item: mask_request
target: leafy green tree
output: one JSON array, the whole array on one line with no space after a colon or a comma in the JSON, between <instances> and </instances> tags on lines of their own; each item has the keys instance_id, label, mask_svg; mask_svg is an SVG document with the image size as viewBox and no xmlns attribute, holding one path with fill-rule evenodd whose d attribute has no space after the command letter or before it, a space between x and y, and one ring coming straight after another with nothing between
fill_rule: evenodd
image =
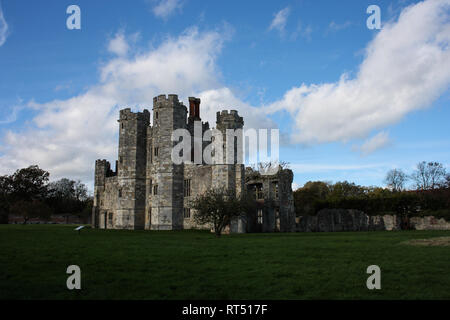
<instances>
[{"instance_id":1,"label":"leafy green tree","mask_svg":"<svg viewBox=\"0 0 450 320\"><path fill-rule=\"evenodd\" d=\"M49 183L48 188L50 197L66 199L71 199L81 201L87 200L88 196L88 191L86 185L80 182L80 180L76 181L65 178Z\"/></svg>"},{"instance_id":2,"label":"leafy green tree","mask_svg":"<svg viewBox=\"0 0 450 320\"><path fill-rule=\"evenodd\" d=\"M11 213L23 217L23 224L25 224L32 218L39 218L47 220L50 219L51 213L52 213L51 208L46 205L43 201L35 199L31 200L19 200L13 203L11 207Z\"/></svg>"},{"instance_id":3,"label":"leafy green tree","mask_svg":"<svg viewBox=\"0 0 450 320\"><path fill-rule=\"evenodd\" d=\"M75 189L75 181L66 178L62 178L62 179L49 183L48 188L50 197L55 198L70 199L74 197Z\"/></svg>"},{"instance_id":4,"label":"leafy green tree","mask_svg":"<svg viewBox=\"0 0 450 320\"><path fill-rule=\"evenodd\" d=\"M46 198L47 194L47 185L49 178L49 172L41 169L36 165L32 165L27 168L20 169L15 172L10 178L11 196L16 200L20 200L31 201L35 199L42 199Z\"/></svg>"},{"instance_id":5,"label":"leafy green tree","mask_svg":"<svg viewBox=\"0 0 450 320\"><path fill-rule=\"evenodd\" d=\"M81 181L76 181L65 178L49 183L48 188L48 197L47 201L52 208L54 208L55 212L59 214L66 213L74 213L78 214L82 213L87 205L89 205L88 201L89 199L87 188Z\"/></svg>"},{"instance_id":6,"label":"leafy green tree","mask_svg":"<svg viewBox=\"0 0 450 320\"><path fill-rule=\"evenodd\" d=\"M10 209L11 203L11 197L12 191L11 180L10 176L4 175L6 176L0 176L0 224L7 224L8 222L8 217Z\"/></svg>"},{"instance_id":7,"label":"leafy green tree","mask_svg":"<svg viewBox=\"0 0 450 320\"><path fill-rule=\"evenodd\" d=\"M50 213L67 213L78 214L82 216L87 216L92 207L92 200L89 196L87 186L80 181L76 181L65 178L49 183L48 182L50 173L41 169L36 164L27 168L20 169L11 175L0 176L0 223L7 223L9 213L14 213L23 216L25 224L31 218L39 217L44 219L48 218Z\"/></svg>"},{"instance_id":8,"label":"leafy green tree","mask_svg":"<svg viewBox=\"0 0 450 320\"><path fill-rule=\"evenodd\" d=\"M0 223L7 223L9 213L24 214L25 222L30 218L26 217L39 213L45 215L48 215L38 208L34 211L30 209L33 205L42 204L47 195L47 185L49 174L47 171L41 169L37 166L28 166L30 167L17 170L14 174L9 176L5 175L0 177ZM22 212L20 208L24 209L27 212Z\"/></svg>"},{"instance_id":9,"label":"leafy green tree","mask_svg":"<svg viewBox=\"0 0 450 320\"><path fill-rule=\"evenodd\" d=\"M89 198L87 186L84 184L79 180L77 180L74 185L74 197L79 201L87 201Z\"/></svg>"},{"instance_id":10,"label":"leafy green tree","mask_svg":"<svg viewBox=\"0 0 450 320\"><path fill-rule=\"evenodd\" d=\"M331 190L331 183L319 181L308 181L303 187L299 188L293 193L294 199L294 205L296 212L296 216L310 215L314 215L320 202L326 200L330 194Z\"/></svg>"},{"instance_id":11,"label":"leafy green tree","mask_svg":"<svg viewBox=\"0 0 450 320\"><path fill-rule=\"evenodd\" d=\"M196 197L190 204L191 208L195 210L194 217L195 222L201 225L210 224L217 237L220 237L222 232L226 226L230 224L233 218L241 217L248 213L249 213L256 209L256 202L249 194L245 193L238 197L232 190L227 190L218 188L220 189L210 189L204 194Z\"/></svg>"},{"instance_id":12,"label":"leafy green tree","mask_svg":"<svg viewBox=\"0 0 450 320\"><path fill-rule=\"evenodd\" d=\"M350 197L356 197L364 195L367 193L365 188L355 184L356 183L351 183L347 181L342 181L344 182L337 182L333 185L331 187L331 191L330 198L339 199Z\"/></svg>"}]
</instances>

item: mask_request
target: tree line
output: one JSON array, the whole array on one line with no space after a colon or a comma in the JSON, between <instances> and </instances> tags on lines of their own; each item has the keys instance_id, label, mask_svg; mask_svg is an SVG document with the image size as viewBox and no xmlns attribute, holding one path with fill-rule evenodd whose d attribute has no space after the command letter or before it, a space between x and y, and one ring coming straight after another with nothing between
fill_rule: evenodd
<instances>
[{"instance_id":1,"label":"tree line","mask_svg":"<svg viewBox=\"0 0 450 320\"><path fill-rule=\"evenodd\" d=\"M370 187L362 186L346 181L333 183L321 181L309 181L302 187L294 191L294 203L297 216L314 215L323 208L355 209L363 211L368 215L389 214L395 214L403 216L415 216L432 215L450 220L450 175L446 171L444 166L438 162L422 162L418 163L412 174L406 174L402 169L393 169L388 171L384 181L387 187ZM410 180L412 183L409 188L405 187Z\"/></svg>"},{"instance_id":2,"label":"tree line","mask_svg":"<svg viewBox=\"0 0 450 320\"><path fill-rule=\"evenodd\" d=\"M22 217L25 225L31 218L39 218L45 220L49 220L52 214L74 214L83 217L88 217L92 209L92 197L90 197L86 185L80 182L64 178L53 182L49 182L50 173L40 168L36 164L25 168L20 169L11 175L6 175L0 176L0 223L8 223L9 214L17 215Z\"/></svg>"}]
</instances>

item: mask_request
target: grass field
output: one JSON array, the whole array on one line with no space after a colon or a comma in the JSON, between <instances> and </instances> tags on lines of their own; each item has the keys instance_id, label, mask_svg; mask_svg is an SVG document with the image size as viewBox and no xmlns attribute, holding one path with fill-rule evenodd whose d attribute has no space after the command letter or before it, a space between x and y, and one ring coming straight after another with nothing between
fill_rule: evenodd
<instances>
[{"instance_id":1,"label":"grass field","mask_svg":"<svg viewBox=\"0 0 450 320\"><path fill-rule=\"evenodd\" d=\"M412 246L401 243L408 240L450 236L450 231L426 231L327 233L258 234L226 235L218 239L208 232L196 231L163 232L84 229L80 235L73 231L74 226L46 225L0 225L0 299L450 299L450 246ZM73 264L80 266L82 289L69 291L66 287L66 268ZM367 290L366 285L366 267L374 264L381 267L381 290Z\"/></svg>"}]
</instances>

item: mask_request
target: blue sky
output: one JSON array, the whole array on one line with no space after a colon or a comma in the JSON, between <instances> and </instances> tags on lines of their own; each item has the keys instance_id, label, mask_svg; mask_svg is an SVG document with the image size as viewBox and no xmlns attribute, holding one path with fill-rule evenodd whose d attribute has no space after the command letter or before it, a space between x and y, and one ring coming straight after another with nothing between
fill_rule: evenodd
<instances>
[{"instance_id":1,"label":"blue sky","mask_svg":"<svg viewBox=\"0 0 450 320\"><path fill-rule=\"evenodd\" d=\"M309 180L350 181L365 185L383 185L383 178L390 168L401 168L410 173L420 160L440 161L447 167L450 163L449 118L450 51L449 4L448 0L408 1L198 1L190 0L82 1L49 1L0 0L0 174L11 173L16 169L35 163L50 171L54 179L62 177L78 178L91 185L95 158L105 158L114 161L117 156L117 110L128 105L134 109L151 108L152 96L163 93L177 93L187 104L187 96L201 96L203 118L213 122L216 109L236 109L245 117L247 127L279 127L284 138L279 158L289 163L294 172L294 185L302 185ZM366 26L367 6L377 4L381 10L382 30L369 30ZM81 30L68 30L66 8L73 3L81 8Z\"/></svg>"}]
</instances>

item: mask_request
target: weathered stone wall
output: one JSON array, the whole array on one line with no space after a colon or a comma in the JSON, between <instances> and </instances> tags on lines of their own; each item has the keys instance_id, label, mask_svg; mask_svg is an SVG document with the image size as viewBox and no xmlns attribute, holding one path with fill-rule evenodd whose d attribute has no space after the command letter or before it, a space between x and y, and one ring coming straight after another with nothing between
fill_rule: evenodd
<instances>
[{"instance_id":1,"label":"weathered stone wall","mask_svg":"<svg viewBox=\"0 0 450 320\"><path fill-rule=\"evenodd\" d=\"M109 161L103 160L96 160L94 198L92 217L92 226L99 228L114 228L114 219L115 219L118 201L117 196L118 185L116 172L112 172ZM107 219L109 215L112 219Z\"/></svg>"},{"instance_id":2,"label":"weathered stone wall","mask_svg":"<svg viewBox=\"0 0 450 320\"><path fill-rule=\"evenodd\" d=\"M417 230L450 230L450 222L448 222L444 219L442 218L438 219L433 216L426 216L424 217L413 217L410 219L410 223L413 228Z\"/></svg>"},{"instance_id":3,"label":"weathered stone wall","mask_svg":"<svg viewBox=\"0 0 450 320\"><path fill-rule=\"evenodd\" d=\"M183 228L183 190L184 164L174 164L172 160L172 149L176 143L172 141L172 133L175 129L186 128L187 114L187 109L178 99L177 95L169 94L168 96L162 95L154 98L153 115L152 146L153 146L151 162L149 165L151 167L150 172L153 188L150 198L148 202L151 206L151 222L148 224L152 230L171 230ZM155 186L157 186L157 191L155 195Z\"/></svg>"},{"instance_id":4,"label":"weathered stone wall","mask_svg":"<svg viewBox=\"0 0 450 320\"><path fill-rule=\"evenodd\" d=\"M295 232L295 213L292 189L293 173L290 169L280 169L276 174L268 175L262 175L258 172L246 167L246 188L251 191L257 186L261 186L264 199L259 200L262 213L262 224L258 226L258 218L254 215L247 217L247 230L250 232L279 232Z\"/></svg>"},{"instance_id":5,"label":"weathered stone wall","mask_svg":"<svg viewBox=\"0 0 450 320\"><path fill-rule=\"evenodd\" d=\"M243 118L239 116L236 110L224 110L216 113L216 129L221 133L222 139L222 146L219 145L219 141L215 140L215 148L222 148L223 152L215 149L215 162L212 166L212 188L224 188L228 190L233 190L238 195L242 192L243 186L243 176L244 168L241 159L237 156L242 153L242 136L228 136L227 130L233 130L236 134L236 130L243 129L244 123ZM231 225L226 232L244 233L246 229L246 221L241 218L236 218L231 221Z\"/></svg>"},{"instance_id":6,"label":"weathered stone wall","mask_svg":"<svg viewBox=\"0 0 450 320\"><path fill-rule=\"evenodd\" d=\"M117 175L112 177L107 177L105 181L105 190L101 198L102 208L102 212L101 217L102 227L108 229L117 228L116 225L117 211L119 202L117 197L118 191L118 179ZM109 215L113 215L111 219L109 219ZM106 221L106 227L104 226Z\"/></svg>"},{"instance_id":7,"label":"weathered stone wall","mask_svg":"<svg viewBox=\"0 0 450 320\"><path fill-rule=\"evenodd\" d=\"M190 196L184 197L184 208L189 208L192 200L199 195L203 194L211 188L212 178L212 169L211 165L206 165L186 164L184 168L184 180L190 180ZM211 226L207 225L199 225L195 223L194 218L195 212L192 208L190 211L190 217L184 217L183 225L185 229L211 229Z\"/></svg>"},{"instance_id":8,"label":"weathered stone wall","mask_svg":"<svg viewBox=\"0 0 450 320\"><path fill-rule=\"evenodd\" d=\"M119 202L114 219L114 227L122 229L143 229L145 217L145 200L146 178L147 128L150 122L150 114L148 110L135 113L128 108L120 111L119 126L119 140L118 183L118 192L117 197Z\"/></svg>"},{"instance_id":9,"label":"weathered stone wall","mask_svg":"<svg viewBox=\"0 0 450 320\"><path fill-rule=\"evenodd\" d=\"M350 231L366 231L385 230L389 231L402 229L402 220L397 215L369 216L361 211L348 209L323 209L315 216L302 216L297 218L296 225L297 232L327 232ZM420 230L450 230L450 223L442 219L436 219L433 217L412 217L409 221L410 228Z\"/></svg>"}]
</instances>

